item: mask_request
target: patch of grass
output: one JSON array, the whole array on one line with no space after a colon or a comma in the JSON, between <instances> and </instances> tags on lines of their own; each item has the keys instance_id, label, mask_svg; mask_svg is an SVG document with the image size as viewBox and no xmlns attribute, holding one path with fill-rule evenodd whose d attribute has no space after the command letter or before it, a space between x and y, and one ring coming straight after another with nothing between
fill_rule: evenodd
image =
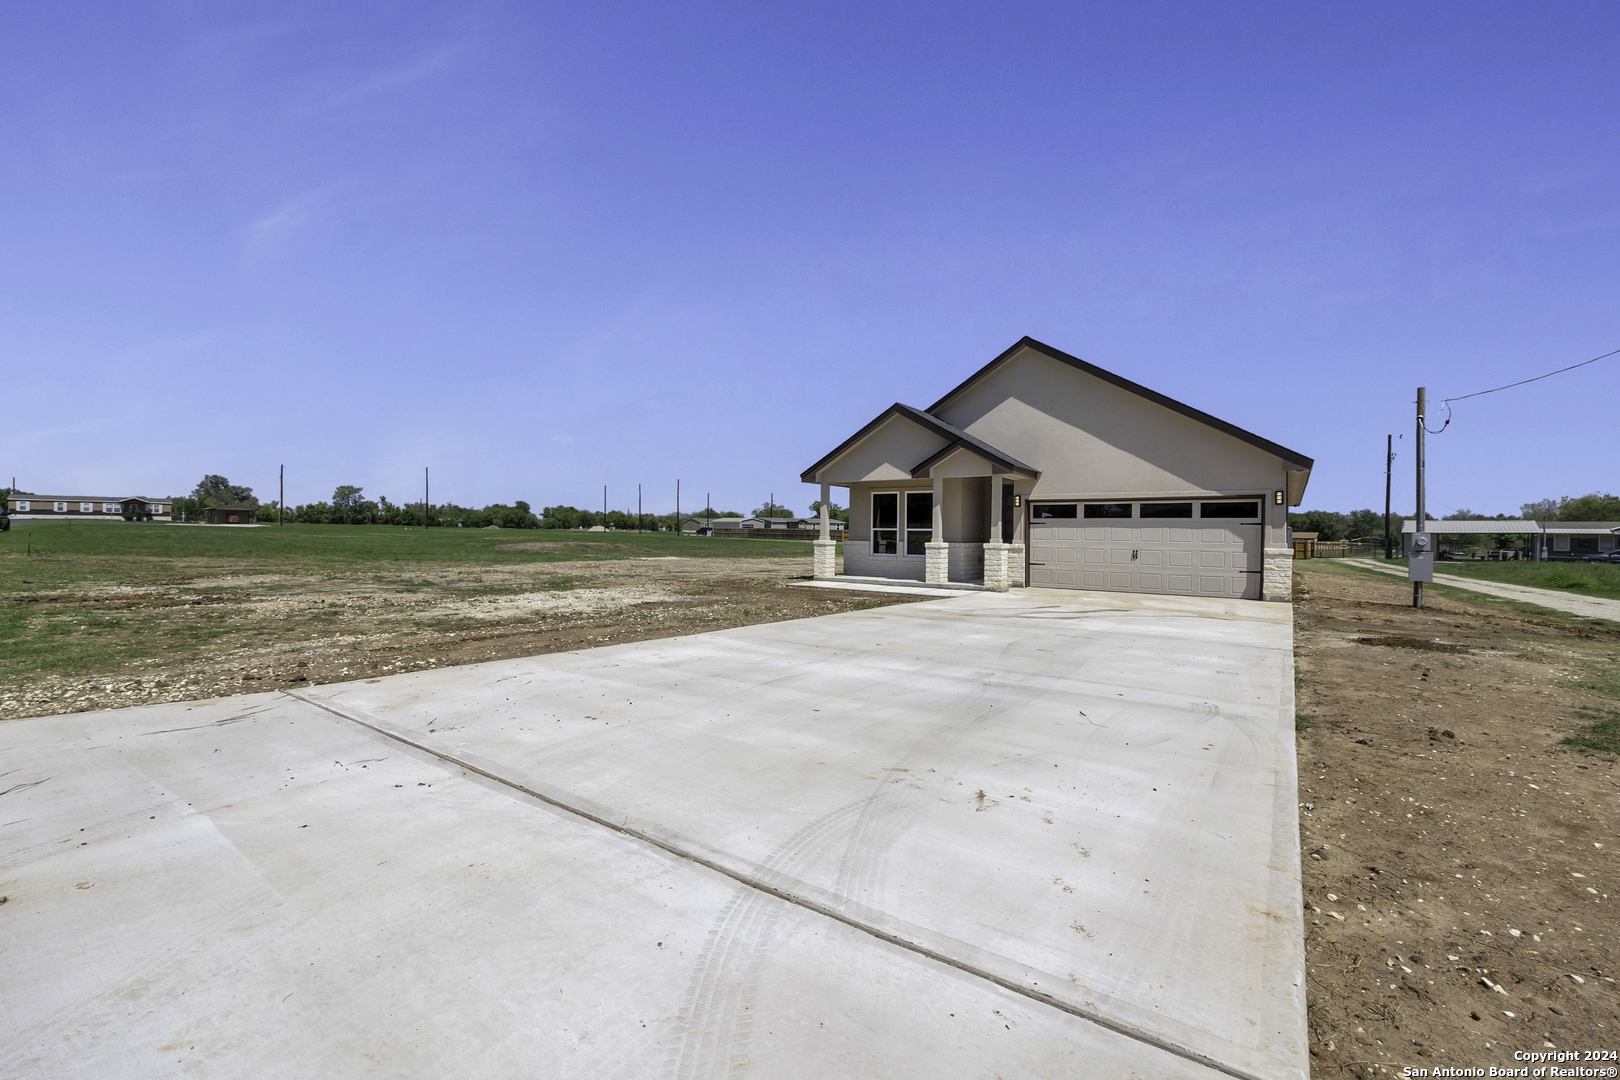
<instances>
[{"instance_id":1,"label":"patch of grass","mask_svg":"<svg viewBox=\"0 0 1620 1080\"><path fill-rule=\"evenodd\" d=\"M15 522L11 531L0 534L0 588L89 584L154 583L194 579L213 570L229 574L344 572L370 567L402 574L421 564L491 566L663 556L746 558L806 557L811 555L810 542L719 539L663 533L592 533L558 530L409 529L385 526L289 525L239 529L151 523L99 522L95 523Z\"/></svg>"},{"instance_id":2,"label":"patch of grass","mask_svg":"<svg viewBox=\"0 0 1620 1080\"><path fill-rule=\"evenodd\" d=\"M1587 722L1586 727L1561 741L1563 745L1585 752L1620 756L1620 710L1602 705L1593 708L1577 709L1576 717ZM1620 667L1606 667L1596 671L1590 679L1577 685L1607 702L1620 703Z\"/></svg>"},{"instance_id":3,"label":"patch of grass","mask_svg":"<svg viewBox=\"0 0 1620 1080\"><path fill-rule=\"evenodd\" d=\"M1581 595L1620 600L1620 565L1597 563L1565 562L1496 562L1462 563L1438 562L1435 568L1437 573L1453 574L1509 584L1577 593Z\"/></svg>"},{"instance_id":4,"label":"patch of grass","mask_svg":"<svg viewBox=\"0 0 1620 1080\"><path fill-rule=\"evenodd\" d=\"M1296 713L1295 726L1296 733L1304 733L1308 731L1315 722L1315 716L1305 713Z\"/></svg>"},{"instance_id":5,"label":"patch of grass","mask_svg":"<svg viewBox=\"0 0 1620 1080\"><path fill-rule=\"evenodd\" d=\"M1583 730L1561 740L1561 744L1584 752L1620 756L1620 710L1578 710L1577 717L1590 722Z\"/></svg>"},{"instance_id":6,"label":"patch of grass","mask_svg":"<svg viewBox=\"0 0 1620 1080\"><path fill-rule=\"evenodd\" d=\"M1434 595L1475 607L1501 610L1547 622L1554 622L1601 634L1616 630L1620 625L1610 620L1595 619L1538 605L1439 583L1428 583L1424 595ZM1401 571L1400 576L1335 559L1314 559L1294 562L1294 569L1305 574L1328 574L1349 575L1380 580L1411 588L1403 579L1406 567L1405 561L1394 560L1386 564Z\"/></svg>"}]
</instances>

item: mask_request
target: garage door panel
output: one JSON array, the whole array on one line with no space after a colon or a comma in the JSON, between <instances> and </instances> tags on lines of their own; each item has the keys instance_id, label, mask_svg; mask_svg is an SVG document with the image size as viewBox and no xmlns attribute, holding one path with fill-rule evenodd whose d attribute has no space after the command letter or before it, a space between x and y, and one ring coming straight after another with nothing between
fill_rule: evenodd
<instances>
[{"instance_id":1,"label":"garage door panel","mask_svg":"<svg viewBox=\"0 0 1620 1080\"><path fill-rule=\"evenodd\" d=\"M1031 584L1063 587L1227 597L1259 597L1260 527L1256 524L1173 527L1160 524L1144 524L1134 521L1065 529L1050 525L1031 525Z\"/></svg>"}]
</instances>

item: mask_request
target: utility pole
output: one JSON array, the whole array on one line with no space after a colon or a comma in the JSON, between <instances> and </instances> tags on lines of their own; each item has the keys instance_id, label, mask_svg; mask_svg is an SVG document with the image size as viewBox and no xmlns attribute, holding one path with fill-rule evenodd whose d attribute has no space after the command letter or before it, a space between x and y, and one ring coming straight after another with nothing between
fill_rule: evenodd
<instances>
[{"instance_id":1,"label":"utility pole","mask_svg":"<svg viewBox=\"0 0 1620 1080\"><path fill-rule=\"evenodd\" d=\"M284 482L285 472L284 464L280 466L280 479L278 505L278 526L284 525L283 514L285 502L285 486Z\"/></svg>"},{"instance_id":2,"label":"utility pole","mask_svg":"<svg viewBox=\"0 0 1620 1080\"><path fill-rule=\"evenodd\" d=\"M638 533L643 531L643 525L644 521L643 517L642 498L642 485L638 482L638 496L637 509Z\"/></svg>"},{"instance_id":3,"label":"utility pole","mask_svg":"<svg viewBox=\"0 0 1620 1080\"><path fill-rule=\"evenodd\" d=\"M1393 434L1387 436L1386 465L1386 496L1384 518L1384 544L1386 561L1392 559L1391 514L1391 499L1392 465L1395 456L1393 452Z\"/></svg>"},{"instance_id":4,"label":"utility pole","mask_svg":"<svg viewBox=\"0 0 1620 1080\"><path fill-rule=\"evenodd\" d=\"M675 524L675 531L678 535L681 531L680 496L680 490L681 482L678 477L677 482L676 507Z\"/></svg>"},{"instance_id":5,"label":"utility pole","mask_svg":"<svg viewBox=\"0 0 1620 1080\"><path fill-rule=\"evenodd\" d=\"M1434 557L1427 528L1425 476L1426 456L1426 388L1419 387L1417 391L1416 444L1416 515L1412 549L1409 555L1409 578L1413 585L1413 606L1420 609L1423 604L1423 584L1432 579Z\"/></svg>"},{"instance_id":6,"label":"utility pole","mask_svg":"<svg viewBox=\"0 0 1620 1080\"><path fill-rule=\"evenodd\" d=\"M429 471L427 467L424 467L424 528L428 528L429 518L430 497L429 478Z\"/></svg>"},{"instance_id":7,"label":"utility pole","mask_svg":"<svg viewBox=\"0 0 1620 1080\"><path fill-rule=\"evenodd\" d=\"M712 533L712 493L706 493L706 522Z\"/></svg>"},{"instance_id":8,"label":"utility pole","mask_svg":"<svg viewBox=\"0 0 1620 1080\"><path fill-rule=\"evenodd\" d=\"M606 532L608 521L608 509L607 486L604 484L603 493L603 518L602 522L604 530Z\"/></svg>"}]
</instances>

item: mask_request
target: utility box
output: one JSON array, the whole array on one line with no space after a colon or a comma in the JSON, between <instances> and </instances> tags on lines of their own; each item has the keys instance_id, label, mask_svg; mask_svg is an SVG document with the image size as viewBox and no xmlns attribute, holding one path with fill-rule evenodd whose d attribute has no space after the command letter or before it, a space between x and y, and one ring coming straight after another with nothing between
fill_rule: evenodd
<instances>
[{"instance_id":1,"label":"utility box","mask_svg":"<svg viewBox=\"0 0 1620 1080\"><path fill-rule=\"evenodd\" d=\"M1429 533L1420 532L1414 534L1408 559L1409 565L1408 579L1413 582L1433 582L1433 574L1434 554Z\"/></svg>"}]
</instances>

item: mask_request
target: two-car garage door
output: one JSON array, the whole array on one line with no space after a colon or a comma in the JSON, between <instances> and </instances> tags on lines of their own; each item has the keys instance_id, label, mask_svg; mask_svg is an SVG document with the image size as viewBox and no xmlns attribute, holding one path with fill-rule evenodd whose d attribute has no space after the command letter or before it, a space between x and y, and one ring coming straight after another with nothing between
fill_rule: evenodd
<instances>
[{"instance_id":1,"label":"two-car garage door","mask_svg":"<svg viewBox=\"0 0 1620 1080\"><path fill-rule=\"evenodd\" d=\"M1064 507L1071 516L1033 516L1030 522L1029 583L1035 586L1259 599L1261 580L1261 528L1255 503L1255 513L1238 518L1208 518L1185 520L1139 519L1134 513L1127 519L1085 518ZM1034 514L1058 511L1057 507L1035 505Z\"/></svg>"}]
</instances>

